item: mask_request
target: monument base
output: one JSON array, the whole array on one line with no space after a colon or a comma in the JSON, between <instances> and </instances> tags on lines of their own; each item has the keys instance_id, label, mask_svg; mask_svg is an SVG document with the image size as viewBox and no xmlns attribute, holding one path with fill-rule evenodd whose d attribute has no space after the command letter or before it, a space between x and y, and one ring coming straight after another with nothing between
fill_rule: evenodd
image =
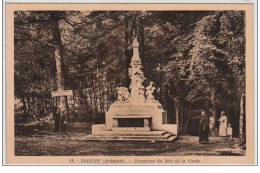
<instances>
[{"instance_id":1,"label":"monument base","mask_svg":"<svg viewBox=\"0 0 260 173\"><path fill-rule=\"evenodd\" d=\"M171 142L175 140L178 136L178 126L175 124L167 124L167 113L163 109L161 105L158 101L152 102L133 103L127 102L116 102L111 105L109 110L106 114L106 124L92 125L92 135L88 136L88 140L108 140L147 141L158 141Z\"/></svg>"}]
</instances>

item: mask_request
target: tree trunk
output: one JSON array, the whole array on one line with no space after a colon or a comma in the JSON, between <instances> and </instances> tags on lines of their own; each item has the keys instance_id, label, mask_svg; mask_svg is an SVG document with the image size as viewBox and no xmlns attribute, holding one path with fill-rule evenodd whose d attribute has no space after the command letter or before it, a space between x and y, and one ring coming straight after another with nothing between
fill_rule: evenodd
<instances>
[{"instance_id":1,"label":"tree trunk","mask_svg":"<svg viewBox=\"0 0 260 173\"><path fill-rule=\"evenodd\" d=\"M138 19L140 20L141 28L140 26L140 31L141 37L140 35L141 41L141 45L142 51L141 49L142 55L143 68L145 75L146 73L146 64L145 53L144 38L144 29L143 22L142 18Z\"/></svg>"},{"instance_id":2,"label":"tree trunk","mask_svg":"<svg viewBox=\"0 0 260 173\"><path fill-rule=\"evenodd\" d=\"M95 116L93 117L92 115L92 124L95 124L95 120L98 114L98 107L97 103L96 92L95 87L96 89L95 85L95 81L93 71L91 74L92 84L93 98L93 104L95 111Z\"/></svg>"},{"instance_id":3,"label":"tree trunk","mask_svg":"<svg viewBox=\"0 0 260 173\"><path fill-rule=\"evenodd\" d=\"M177 98L174 99L175 105L174 103L175 108L176 116L175 114L176 118L176 123L178 127L177 131L178 130L179 133L179 107L178 109L179 103Z\"/></svg>"},{"instance_id":4,"label":"tree trunk","mask_svg":"<svg viewBox=\"0 0 260 173\"><path fill-rule=\"evenodd\" d=\"M50 21L52 29L53 40L55 48L55 54L56 68L56 72L58 91L61 91L65 89L64 76L64 69L63 54L61 38L59 26L59 19L60 21L59 14L56 12L54 12L50 14ZM59 101L58 108L58 112L59 114L57 120L60 119L60 121L56 128L56 131L60 131L60 127L61 128L65 131L66 129L65 125L67 122L67 107L66 100L65 96L61 96Z\"/></svg>"},{"instance_id":5,"label":"tree trunk","mask_svg":"<svg viewBox=\"0 0 260 173\"><path fill-rule=\"evenodd\" d=\"M110 94L109 96L110 92L109 94L110 88L108 83L107 87L107 91L106 94L107 92L106 99L106 104L107 102L106 107L106 111L108 111L110 103L110 96L109 98Z\"/></svg>"},{"instance_id":6,"label":"tree trunk","mask_svg":"<svg viewBox=\"0 0 260 173\"><path fill-rule=\"evenodd\" d=\"M125 67L125 86L128 87L129 87L130 83L131 82L129 77L128 70L130 63L131 56L130 49L129 33L128 31L129 27L128 18L126 18L125 21L125 54L126 58Z\"/></svg>"},{"instance_id":7,"label":"tree trunk","mask_svg":"<svg viewBox=\"0 0 260 173\"><path fill-rule=\"evenodd\" d=\"M133 18L133 21L131 30L130 34L130 38L131 40L134 34L136 37L137 32L136 31L136 25L137 13L136 13ZM135 30L135 34L134 32Z\"/></svg>"},{"instance_id":8,"label":"tree trunk","mask_svg":"<svg viewBox=\"0 0 260 173\"><path fill-rule=\"evenodd\" d=\"M183 130L183 125L184 111L184 101L183 100L179 101L181 102L179 106L179 111L180 109L179 115L180 119L179 126L179 133L182 134Z\"/></svg>"},{"instance_id":9,"label":"tree trunk","mask_svg":"<svg viewBox=\"0 0 260 173\"><path fill-rule=\"evenodd\" d=\"M135 14L133 20L131 30L129 34L129 21L127 17L126 16L125 23L125 48L126 62L125 66L126 74L126 84L125 84L127 88L129 87L131 82L129 76L128 72L128 68L129 68L132 56L131 43L132 38L134 34L134 30L135 32L135 36L136 34L136 24L137 14Z\"/></svg>"},{"instance_id":10,"label":"tree trunk","mask_svg":"<svg viewBox=\"0 0 260 173\"><path fill-rule=\"evenodd\" d=\"M245 131L244 122L245 122L244 118L245 114L244 107L244 94L243 94L240 101L240 110L239 125L239 134L240 140L244 140L245 138Z\"/></svg>"},{"instance_id":11,"label":"tree trunk","mask_svg":"<svg viewBox=\"0 0 260 173\"><path fill-rule=\"evenodd\" d=\"M187 118L184 130L184 134L187 134L187 130L188 128L189 122L191 118L190 116L191 116L190 110L190 106L189 103L186 109L187 109L187 115L188 113Z\"/></svg>"},{"instance_id":12,"label":"tree trunk","mask_svg":"<svg viewBox=\"0 0 260 173\"><path fill-rule=\"evenodd\" d=\"M24 116L27 116L27 108L26 103L24 95L22 98L23 108Z\"/></svg>"},{"instance_id":13,"label":"tree trunk","mask_svg":"<svg viewBox=\"0 0 260 173\"><path fill-rule=\"evenodd\" d=\"M93 95L93 91L89 90L88 89L88 93L90 100L90 105L91 111L91 115L89 116L92 116L87 118L92 121L94 112L94 106Z\"/></svg>"},{"instance_id":14,"label":"tree trunk","mask_svg":"<svg viewBox=\"0 0 260 173\"><path fill-rule=\"evenodd\" d=\"M214 118L214 122L212 124L212 129L210 129L211 136L216 136L217 134L218 129L217 131L216 118L216 93L214 89L212 92L211 98L212 108L212 115Z\"/></svg>"}]
</instances>

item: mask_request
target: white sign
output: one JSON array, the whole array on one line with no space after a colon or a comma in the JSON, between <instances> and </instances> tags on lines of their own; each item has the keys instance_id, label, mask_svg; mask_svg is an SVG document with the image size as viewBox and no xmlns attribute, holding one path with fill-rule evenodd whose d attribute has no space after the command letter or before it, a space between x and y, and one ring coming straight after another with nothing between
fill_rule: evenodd
<instances>
[{"instance_id":1,"label":"white sign","mask_svg":"<svg viewBox=\"0 0 260 173\"><path fill-rule=\"evenodd\" d=\"M73 96L73 91L71 90L64 90L62 91L52 91L52 97L65 96Z\"/></svg>"}]
</instances>

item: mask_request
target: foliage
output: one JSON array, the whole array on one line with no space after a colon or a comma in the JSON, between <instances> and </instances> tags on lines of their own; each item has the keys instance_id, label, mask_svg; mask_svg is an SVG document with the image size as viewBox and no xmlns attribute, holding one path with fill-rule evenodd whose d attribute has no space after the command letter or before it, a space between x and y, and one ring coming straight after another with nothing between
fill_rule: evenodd
<instances>
[{"instance_id":1,"label":"foliage","mask_svg":"<svg viewBox=\"0 0 260 173\"><path fill-rule=\"evenodd\" d=\"M176 109L180 111L181 124L185 125L188 120L189 111L194 111L198 109L212 109L215 114L219 113L223 107L223 102L231 106L228 112L235 122L238 113L230 111L239 108L239 100L245 92L245 16L244 11L144 11L62 11L56 12L59 19L59 26L63 48L65 79L65 87L74 91L74 103L71 108L75 118L84 119L88 121L94 121L98 119L104 119L105 112L116 98L115 87L127 85L128 76L127 72L133 36L137 36L140 44L140 53L146 78L145 85L153 80L158 88L156 96L164 106L167 111L171 121L176 121L175 117ZM14 32L15 54L15 96L21 103L25 116L35 119L45 116L50 115L55 102L51 97L51 91L57 90L53 38L51 32L51 25L48 20L52 11L16 11L15 16L15 28Z\"/></svg>"}]
</instances>

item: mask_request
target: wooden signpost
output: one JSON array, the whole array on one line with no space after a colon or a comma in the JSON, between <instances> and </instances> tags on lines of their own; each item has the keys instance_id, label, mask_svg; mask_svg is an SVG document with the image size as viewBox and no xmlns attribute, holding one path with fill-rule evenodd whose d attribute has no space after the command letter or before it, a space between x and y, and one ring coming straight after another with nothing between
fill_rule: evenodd
<instances>
[{"instance_id":1,"label":"wooden signpost","mask_svg":"<svg viewBox=\"0 0 260 173\"><path fill-rule=\"evenodd\" d=\"M52 91L52 97L67 96L71 96L72 98L73 94L73 91L71 90L62 90L60 91Z\"/></svg>"},{"instance_id":2,"label":"wooden signpost","mask_svg":"<svg viewBox=\"0 0 260 173\"><path fill-rule=\"evenodd\" d=\"M73 97L72 99L73 95L73 90L62 90L58 91L52 91L52 98L55 98L63 96L67 96L67 101L69 105L72 105L73 103Z\"/></svg>"}]
</instances>

